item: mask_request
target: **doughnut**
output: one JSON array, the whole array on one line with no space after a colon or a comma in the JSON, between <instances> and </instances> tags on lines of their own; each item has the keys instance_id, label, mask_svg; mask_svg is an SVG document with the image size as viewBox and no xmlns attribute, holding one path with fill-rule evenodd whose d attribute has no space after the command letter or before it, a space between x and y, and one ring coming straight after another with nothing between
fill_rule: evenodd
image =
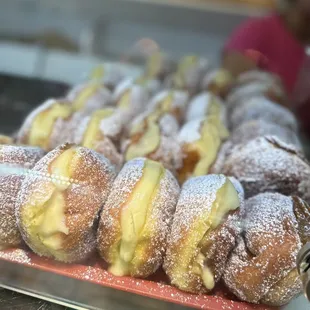
<instances>
[{"instance_id":1,"label":"doughnut","mask_svg":"<svg viewBox=\"0 0 310 310\"><path fill-rule=\"evenodd\" d=\"M118 83L120 83L123 79L125 77L121 70L115 66L108 67L103 65L98 65L91 71L90 78L91 81L100 83L104 86L111 91L115 91L114 90Z\"/></svg>"},{"instance_id":2,"label":"doughnut","mask_svg":"<svg viewBox=\"0 0 310 310\"><path fill-rule=\"evenodd\" d=\"M199 90L202 78L207 71L209 67L209 62L205 59L194 55L190 55L182 58L180 61L176 72L167 78L165 83L168 88L173 88L181 90L188 91L191 95L196 94Z\"/></svg>"},{"instance_id":3,"label":"doughnut","mask_svg":"<svg viewBox=\"0 0 310 310\"><path fill-rule=\"evenodd\" d=\"M69 101L62 99L49 99L30 113L26 118L17 135L17 143L40 147L47 151L52 149L62 143L62 133L65 132L67 122L70 118L72 114L71 105Z\"/></svg>"},{"instance_id":4,"label":"doughnut","mask_svg":"<svg viewBox=\"0 0 310 310\"><path fill-rule=\"evenodd\" d=\"M243 232L238 240L237 245L227 263L223 277L225 283L232 293L242 300L253 303L261 303L274 306L282 306L301 293L302 289L301 280L298 274L296 263L298 253L304 243L310 240L310 209L308 205L298 197L289 197L276 193L263 193L251 198L246 201L244 211Z\"/></svg>"},{"instance_id":5,"label":"doughnut","mask_svg":"<svg viewBox=\"0 0 310 310\"><path fill-rule=\"evenodd\" d=\"M175 116L179 123L181 123L184 117L185 112L188 101L188 94L184 92L180 91L170 90L163 90L152 98L147 108L152 111L156 112L158 114L169 113Z\"/></svg>"},{"instance_id":6,"label":"doughnut","mask_svg":"<svg viewBox=\"0 0 310 310\"><path fill-rule=\"evenodd\" d=\"M298 129L298 124L296 119L292 112L285 108L277 104L262 96L257 96L259 97L254 97L244 102L231 111L230 118L230 125L232 129L234 129L243 123L247 122L251 120L264 120L264 121L282 126L292 130L297 133Z\"/></svg>"},{"instance_id":7,"label":"doughnut","mask_svg":"<svg viewBox=\"0 0 310 310\"><path fill-rule=\"evenodd\" d=\"M228 132L224 125L214 116L211 116L207 118L196 119L185 124L181 129L178 136L178 140L181 146L183 159L183 166L177 171L179 182L182 183L191 176L198 176L207 174L211 166L215 160L223 140L228 137Z\"/></svg>"},{"instance_id":8,"label":"doughnut","mask_svg":"<svg viewBox=\"0 0 310 310\"><path fill-rule=\"evenodd\" d=\"M134 117L142 112L145 108L147 104L148 100L148 92L146 88L136 83L134 79L129 78L124 80L119 84L117 86L113 94L113 101L116 107L119 108L125 119L129 121Z\"/></svg>"},{"instance_id":9,"label":"doughnut","mask_svg":"<svg viewBox=\"0 0 310 310\"><path fill-rule=\"evenodd\" d=\"M5 135L1 135L0 133L0 144L13 144L13 139L10 137Z\"/></svg>"},{"instance_id":10,"label":"doughnut","mask_svg":"<svg viewBox=\"0 0 310 310\"><path fill-rule=\"evenodd\" d=\"M291 145L286 144L274 136L266 136L257 138L245 144L234 147L227 157L223 167L222 172L227 175L231 175L237 178L242 184L245 190L246 197L251 197L263 192L278 192L287 195L297 195L309 203L310 199L309 187L310 185L310 167L308 162L298 150Z\"/></svg>"},{"instance_id":11,"label":"doughnut","mask_svg":"<svg viewBox=\"0 0 310 310\"><path fill-rule=\"evenodd\" d=\"M25 178L18 196L16 206L16 212L17 222L23 238L26 243L36 254L65 262L78 262L87 258L94 250L96 246L96 223L99 212L108 195L115 177L114 168L106 158L90 149L69 144L64 144L49 153L39 161Z\"/></svg>"},{"instance_id":12,"label":"doughnut","mask_svg":"<svg viewBox=\"0 0 310 310\"><path fill-rule=\"evenodd\" d=\"M253 81L242 85L236 86L230 91L226 99L227 107L231 110L239 107L240 105L254 97L263 97L267 98L272 101L281 104L286 102L287 98L286 94L282 86L276 82L272 83L271 81L265 81L259 80L261 81Z\"/></svg>"},{"instance_id":13,"label":"doughnut","mask_svg":"<svg viewBox=\"0 0 310 310\"><path fill-rule=\"evenodd\" d=\"M122 117L120 113L118 113L116 109L112 108L105 108L94 112L89 116L84 117L77 125L73 141L76 144L92 149L108 158L112 164L116 164L119 168L123 161L121 154L119 154L116 147L112 141L116 141L120 138L123 125Z\"/></svg>"},{"instance_id":14,"label":"doughnut","mask_svg":"<svg viewBox=\"0 0 310 310\"><path fill-rule=\"evenodd\" d=\"M193 293L207 293L212 291L221 278L224 271L228 257L235 245L238 236L240 232L240 219L239 215L240 209L243 203L243 193L241 185L234 179L230 179L222 175L208 175L192 178L185 182L182 188L176 209L170 234L168 240L168 245L166 255L164 262L164 269L172 284L182 290Z\"/></svg>"},{"instance_id":15,"label":"doughnut","mask_svg":"<svg viewBox=\"0 0 310 310\"><path fill-rule=\"evenodd\" d=\"M161 83L158 79L152 78L143 75L139 77L135 79L134 78L134 83L143 87L148 91L149 97L151 97L158 93L161 89L162 87Z\"/></svg>"},{"instance_id":16,"label":"doughnut","mask_svg":"<svg viewBox=\"0 0 310 310\"><path fill-rule=\"evenodd\" d=\"M239 126L232 132L229 140L235 145L238 144L243 144L251 140L261 136L270 135L277 136L279 139L288 144L292 144L298 149L302 150L302 146L300 141L295 132L287 128L281 126L277 124L264 121L265 120L252 120L244 123Z\"/></svg>"},{"instance_id":17,"label":"doughnut","mask_svg":"<svg viewBox=\"0 0 310 310\"><path fill-rule=\"evenodd\" d=\"M132 124L129 133L129 138L123 143L123 150L126 162L137 157L146 157L153 160L161 162L165 167L173 172L182 166L182 159L180 155L181 151L179 143L176 140L176 134L178 130L178 124L175 118L170 114L164 114L160 115L156 113L148 113L137 117Z\"/></svg>"},{"instance_id":18,"label":"doughnut","mask_svg":"<svg viewBox=\"0 0 310 310\"><path fill-rule=\"evenodd\" d=\"M97 241L99 253L104 260L109 264L109 271L116 276L124 276L129 275L133 277L140 277L144 278L154 273L162 265L167 243L167 236L169 232L179 193L179 186L174 176L159 163L148 159L138 158L126 163L116 178L110 194L101 213L97 237Z\"/></svg>"},{"instance_id":19,"label":"doughnut","mask_svg":"<svg viewBox=\"0 0 310 310\"><path fill-rule=\"evenodd\" d=\"M16 222L15 213L15 208L16 198L20 190L22 181L27 173L27 170L32 168L40 158L44 156L44 153L42 149L35 147L26 147L5 145L1 145L0 148L0 220L0 250L9 247L16 247L21 243L22 239Z\"/></svg>"},{"instance_id":20,"label":"doughnut","mask_svg":"<svg viewBox=\"0 0 310 310\"><path fill-rule=\"evenodd\" d=\"M144 75L146 78L154 80L163 81L167 76L173 72L174 68L174 66L172 62L166 55L161 52L153 52L147 59Z\"/></svg>"},{"instance_id":21,"label":"doughnut","mask_svg":"<svg viewBox=\"0 0 310 310\"><path fill-rule=\"evenodd\" d=\"M221 69L210 70L212 71L207 72L202 81L202 89L208 91L217 96L221 97L225 97L229 91L233 83L233 77L227 70L219 68Z\"/></svg>"},{"instance_id":22,"label":"doughnut","mask_svg":"<svg viewBox=\"0 0 310 310\"><path fill-rule=\"evenodd\" d=\"M242 73L238 76L235 82L236 85L239 86L245 85L254 82L260 82L271 85L270 84L274 85L275 84L279 86L277 87L283 87L283 85L281 79L276 75L272 73L266 71L258 70L251 70Z\"/></svg>"},{"instance_id":23,"label":"doughnut","mask_svg":"<svg viewBox=\"0 0 310 310\"><path fill-rule=\"evenodd\" d=\"M222 100L218 97L209 92L203 92L192 99L189 104L186 114L186 121L188 122L195 119L200 118L204 116L215 116L219 118L222 122L222 123L226 124L226 109Z\"/></svg>"},{"instance_id":24,"label":"doughnut","mask_svg":"<svg viewBox=\"0 0 310 310\"><path fill-rule=\"evenodd\" d=\"M75 86L68 92L67 96L68 100L72 102L72 108L74 112L78 112L84 114L88 114L92 112L102 108L112 103L112 97L110 92L101 82L95 81L91 81L85 83L79 84Z\"/></svg>"}]
</instances>

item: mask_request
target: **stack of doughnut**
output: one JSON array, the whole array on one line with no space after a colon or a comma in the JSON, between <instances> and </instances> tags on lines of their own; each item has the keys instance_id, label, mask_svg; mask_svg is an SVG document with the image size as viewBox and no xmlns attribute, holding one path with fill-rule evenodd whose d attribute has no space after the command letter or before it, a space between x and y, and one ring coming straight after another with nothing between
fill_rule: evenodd
<instances>
[{"instance_id":1,"label":"stack of doughnut","mask_svg":"<svg viewBox=\"0 0 310 310\"><path fill-rule=\"evenodd\" d=\"M108 265L108 269L113 275L146 278L162 267L169 279L171 284L184 291L196 294L210 294L219 285L225 285L239 300L277 306L286 304L301 293L301 284L296 267L297 252L310 240L310 166L304 154L298 135L298 124L293 114L281 104L287 101L279 78L264 72L254 71L241 75L236 81L225 70L212 68L206 60L197 56L186 56L175 69L162 53L156 53L149 59L146 68L140 77L109 75L101 67L94 70L89 81L73 87L63 98L49 99L28 115L15 138L0 135L0 248L17 247L24 243L38 255L69 263L86 261L96 250Z\"/></svg>"}]
</instances>

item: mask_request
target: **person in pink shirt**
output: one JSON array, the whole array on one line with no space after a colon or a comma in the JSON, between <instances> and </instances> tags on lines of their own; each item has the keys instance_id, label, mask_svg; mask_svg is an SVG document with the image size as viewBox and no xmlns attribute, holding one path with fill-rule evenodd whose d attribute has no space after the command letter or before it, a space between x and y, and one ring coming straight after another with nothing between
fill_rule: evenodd
<instances>
[{"instance_id":1,"label":"person in pink shirt","mask_svg":"<svg viewBox=\"0 0 310 310\"><path fill-rule=\"evenodd\" d=\"M228 70L235 76L250 70L259 69L265 70L278 75L282 80L290 99L289 106L298 116L303 127L307 132L310 138L310 0L278 0L278 11L265 17L255 18L249 19L236 29L228 40L224 48L222 63L223 67Z\"/></svg>"}]
</instances>

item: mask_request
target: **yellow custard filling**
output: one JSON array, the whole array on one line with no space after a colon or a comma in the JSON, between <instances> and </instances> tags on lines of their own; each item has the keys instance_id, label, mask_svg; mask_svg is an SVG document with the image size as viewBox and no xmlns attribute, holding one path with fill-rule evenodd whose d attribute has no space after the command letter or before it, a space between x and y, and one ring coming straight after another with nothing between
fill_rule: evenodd
<instances>
[{"instance_id":1,"label":"yellow custard filling","mask_svg":"<svg viewBox=\"0 0 310 310\"><path fill-rule=\"evenodd\" d=\"M48 109L38 114L35 118L32 124L29 135L28 139L28 143L33 146L38 146L44 149L48 148L50 135L52 130L54 126L55 121L59 118L66 119L71 115L71 108L64 104L59 103L55 103Z\"/></svg>"},{"instance_id":2,"label":"yellow custard filling","mask_svg":"<svg viewBox=\"0 0 310 310\"><path fill-rule=\"evenodd\" d=\"M226 181L222 187L216 192L216 198L211 207L203 216L197 218L193 224L189 237L185 241L179 254L180 259L178 264L175 266L175 270L174 272L178 274L178 286L186 288L187 287L186 278L181 275L189 272L188 269L192 264L192 272L200 276L206 288L210 290L214 288L215 283L213 274L209 267L204 264L205 256L200 252L193 260L193 255L203 242L203 241L213 229L217 228L223 221L228 213L229 212L237 209L240 205L238 194L230 180L226 178Z\"/></svg>"},{"instance_id":3,"label":"yellow custard filling","mask_svg":"<svg viewBox=\"0 0 310 310\"><path fill-rule=\"evenodd\" d=\"M65 190L69 188L71 184L69 180L71 175L70 165L74 158L75 152L74 148L70 148L62 153L61 155L52 162L50 167L51 181L53 183L54 187L45 201L36 201L35 197L32 205L25 206L23 214L23 222L29 233L29 236L35 246L45 252L47 251L52 254L62 249L63 235L69 235L69 230L66 224L66 217L65 213L66 207Z\"/></svg>"},{"instance_id":4,"label":"yellow custard filling","mask_svg":"<svg viewBox=\"0 0 310 310\"><path fill-rule=\"evenodd\" d=\"M154 198L157 194L161 178L164 176L165 170L161 164L150 160L146 160L143 170L143 175L135 187L128 201L122 210L120 223L121 225L121 239L117 256L114 261L109 270L115 275L122 276L130 274L131 262L134 258L136 249L139 243L141 234L145 225L148 220L147 215Z\"/></svg>"},{"instance_id":5,"label":"yellow custard filling","mask_svg":"<svg viewBox=\"0 0 310 310\"><path fill-rule=\"evenodd\" d=\"M87 102L102 86L100 83L92 83L85 87L77 96L74 100L73 105L73 109L74 111L78 111L82 110Z\"/></svg>"},{"instance_id":6,"label":"yellow custard filling","mask_svg":"<svg viewBox=\"0 0 310 310\"><path fill-rule=\"evenodd\" d=\"M190 147L198 151L199 155L200 155L200 159L194 168L193 175L196 176L204 175L208 173L210 167L215 160L221 144L222 139L224 139L228 134L227 130L219 120L217 117L211 116L206 119L203 123L201 131L201 139L196 142Z\"/></svg>"},{"instance_id":7,"label":"yellow custard filling","mask_svg":"<svg viewBox=\"0 0 310 310\"><path fill-rule=\"evenodd\" d=\"M131 100L131 89L129 89L123 93L117 104L117 106L121 109L125 109L129 108Z\"/></svg>"},{"instance_id":8,"label":"yellow custard filling","mask_svg":"<svg viewBox=\"0 0 310 310\"><path fill-rule=\"evenodd\" d=\"M145 156L155 151L158 147L160 143L160 130L159 125L153 122L149 122L145 132L139 139L136 143L134 143L130 144L126 152L126 153L125 157L126 161L130 160L134 158L141 157Z\"/></svg>"},{"instance_id":9,"label":"yellow custard filling","mask_svg":"<svg viewBox=\"0 0 310 310\"><path fill-rule=\"evenodd\" d=\"M93 143L98 140L103 138L103 134L100 129L100 124L102 120L107 118L111 116L114 112L114 110L110 108L105 109L99 110L93 113L88 124L88 126L84 134L83 140L81 144L85 147L89 148L93 148Z\"/></svg>"}]
</instances>

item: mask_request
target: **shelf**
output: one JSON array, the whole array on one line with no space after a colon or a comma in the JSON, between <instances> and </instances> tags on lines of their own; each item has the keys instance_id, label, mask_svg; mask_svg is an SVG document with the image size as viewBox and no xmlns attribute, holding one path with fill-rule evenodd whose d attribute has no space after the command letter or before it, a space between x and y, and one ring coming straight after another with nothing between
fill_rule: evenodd
<instances>
[{"instance_id":1,"label":"shelf","mask_svg":"<svg viewBox=\"0 0 310 310\"><path fill-rule=\"evenodd\" d=\"M120 1L135 2L156 5L160 5L170 7L175 7L193 9L203 11L238 15L255 16L259 16L264 14L270 10L274 9L275 5L273 0L118 0Z\"/></svg>"}]
</instances>

